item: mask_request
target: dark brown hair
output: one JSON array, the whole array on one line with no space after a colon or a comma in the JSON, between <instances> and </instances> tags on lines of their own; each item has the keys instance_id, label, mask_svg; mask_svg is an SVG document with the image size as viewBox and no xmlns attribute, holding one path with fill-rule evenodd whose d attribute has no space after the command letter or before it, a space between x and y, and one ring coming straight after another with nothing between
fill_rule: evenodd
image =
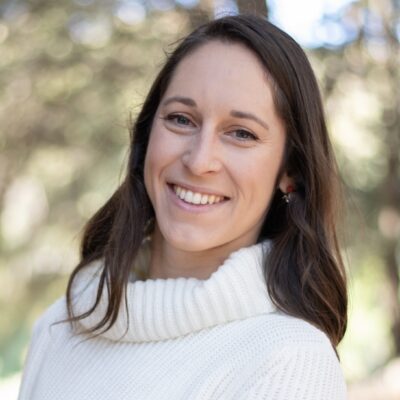
<instances>
[{"instance_id":1,"label":"dark brown hair","mask_svg":"<svg viewBox=\"0 0 400 400\"><path fill-rule=\"evenodd\" d=\"M286 128L287 138L283 168L294 179L296 190L288 204L282 200L282 192L277 188L257 241L272 240L272 247L265 260L264 273L269 294L276 306L287 314L304 319L324 331L336 348L345 333L347 320L347 295L345 271L341 257L336 233L339 181L335 162L327 131L320 93L314 74L305 54L298 44L288 35L263 18L247 15L226 17L212 21L200 27L185 38L168 58L155 80L131 131L131 144L126 177L118 189L86 224L81 245L81 260L72 273L67 287L67 302L70 321L76 321L90 315L98 305L104 288L108 294L108 307L103 319L89 330L93 333L108 329L115 323L123 298L127 307L126 291L129 275L141 244L148 231L149 222L154 218L154 212L144 186L144 162L154 115L175 70L181 60L200 46L212 40L243 44L259 58L272 82L276 109ZM72 286L78 272L91 262L104 257L104 266L101 273L96 300L92 307L81 315L74 315L72 303Z\"/></svg>"}]
</instances>

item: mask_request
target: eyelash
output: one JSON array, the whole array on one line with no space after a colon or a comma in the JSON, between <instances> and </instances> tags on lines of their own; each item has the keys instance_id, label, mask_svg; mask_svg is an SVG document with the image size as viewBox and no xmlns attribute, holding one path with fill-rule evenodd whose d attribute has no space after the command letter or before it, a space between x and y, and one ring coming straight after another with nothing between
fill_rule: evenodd
<instances>
[{"instance_id":1,"label":"eyelash","mask_svg":"<svg viewBox=\"0 0 400 400\"><path fill-rule=\"evenodd\" d=\"M167 121L174 121L175 119L175 123L182 126L182 125L177 123L178 118L182 118L186 120L187 122L192 123L189 118L181 114L170 114L161 118ZM256 141L259 140L257 136L250 132L246 130L242 129L238 129L232 132L241 132L251 137L248 139L249 138L242 139L244 138L238 138L238 140L243 141L252 140ZM184 126L188 126L188 124L183 124L183 127Z\"/></svg>"},{"instance_id":2,"label":"eyelash","mask_svg":"<svg viewBox=\"0 0 400 400\"><path fill-rule=\"evenodd\" d=\"M190 119L181 114L170 114L165 117L163 117L164 120L171 121L176 120L175 122L177 123L177 119L179 118L183 118L188 121L191 122ZM186 126L187 126L187 124L183 124Z\"/></svg>"}]
</instances>

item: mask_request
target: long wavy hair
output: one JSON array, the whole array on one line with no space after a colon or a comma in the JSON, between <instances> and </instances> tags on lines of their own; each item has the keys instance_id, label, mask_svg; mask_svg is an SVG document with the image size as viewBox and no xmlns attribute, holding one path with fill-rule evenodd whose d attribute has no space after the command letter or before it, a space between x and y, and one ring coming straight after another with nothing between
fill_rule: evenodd
<instances>
[{"instance_id":1,"label":"long wavy hair","mask_svg":"<svg viewBox=\"0 0 400 400\"><path fill-rule=\"evenodd\" d=\"M270 239L273 245L265 260L264 275L270 297L278 308L287 314L306 320L326 333L335 349L344 335L347 322L347 299L346 276L337 238L338 209L340 188L336 164L328 135L320 93L317 82L307 57L299 45L287 34L263 18L249 15L223 17L200 26L180 42L176 49L170 54L150 89L135 123L131 126L130 149L126 177L111 197L90 219L85 226L80 251L80 261L71 274L66 293L69 321L74 322L89 316L98 306L104 287L108 295L107 309L103 319L86 332L95 333L108 330L116 321L123 299L127 308L126 289L131 271L143 240L149 233L150 222L154 217L154 211L144 186L144 162L154 115L178 65L186 56L211 40L243 44L255 54L263 65L272 83L274 100L277 112L284 123L287 137L283 168L294 180L296 189L288 203L282 200L283 193L277 189L272 199L257 242ZM96 299L91 308L81 315L74 315L72 288L77 274L91 262L101 258L103 262Z\"/></svg>"}]
</instances>

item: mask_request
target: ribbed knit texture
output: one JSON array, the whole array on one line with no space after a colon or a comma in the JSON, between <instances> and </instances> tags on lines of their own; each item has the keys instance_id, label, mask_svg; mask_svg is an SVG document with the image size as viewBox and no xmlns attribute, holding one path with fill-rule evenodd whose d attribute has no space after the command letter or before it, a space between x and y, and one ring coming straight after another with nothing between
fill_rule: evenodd
<instances>
[{"instance_id":1,"label":"ribbed knit texture","mask_svg":"<svg viewBox=\"0 0 400 400\"><path fill-rule=\"evenodd\" d=\"M263 275L263 258L262 243L235 251L207 280L191 278L136 280L134 275L127 288L128 313L122 305L116 324L108 331L93 339L77 333L102 319L107 301L105 291L100 304L92 315L79 323L74 331L68 323L50 325L66 317L66 306L64 297L55 302L36 323L24 371L19 400L118 400L123 399L148 400L207 400L211 399L252 400L342 400L346 398L344 378L334 352L326 335L306 322L283 314L277 311L268 296ZM74 291L76 313L85 311L93 304L102 263L98 261L90 265L79 276Z\"/></svg>"}]
</instances>

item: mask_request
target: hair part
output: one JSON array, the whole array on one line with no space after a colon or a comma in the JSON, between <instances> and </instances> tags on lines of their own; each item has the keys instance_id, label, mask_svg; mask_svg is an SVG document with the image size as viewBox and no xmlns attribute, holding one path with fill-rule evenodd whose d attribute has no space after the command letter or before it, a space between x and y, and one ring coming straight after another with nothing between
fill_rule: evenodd
<instances>
[{"instance_id":1,"label":"hair part","mask_svg":"<svg viewBox=\"0 0 400 400\"><path fill-rule=\"evenodd\" d=\"M265 258L264 275L269 295L277 307L287 314L306 320L327 334L333 346L337 346L346 331L347 317L347 291L345 271L337 239L337 228L340 185L335 161L326 126L321 97L316 79L304 51L290 36L266 20L252 15L241 15L224 17L203 25L188 35L168 57L166 62L153 83L135 123L132 127L129 159L126 177L121 185L106 203L100 208L86 224L81 244L81 260L72 273L67 288L68 321L73 322L84 318L91 314L98 305L105 287L108 294L107 310L102 320L88 332L93 333L109 329L116 321L123 297L127 308L126 288L132 268L143 240L149 233L149 222L155 215L144 185L144 162L155 113L178 65L185 57L203 45L213 40L242 44L255 53L264 67L272 87L276 111L284 123L287 139L281 174L285 171L294 181L296 190L288 204L282 201L282 193L278 188L271 202L257 242L270 239L273 245ZM72 288L78 273L92 261L104 257L96 301L85 314L75 315L72 303Z\"/></svg>"}]
</instances>

